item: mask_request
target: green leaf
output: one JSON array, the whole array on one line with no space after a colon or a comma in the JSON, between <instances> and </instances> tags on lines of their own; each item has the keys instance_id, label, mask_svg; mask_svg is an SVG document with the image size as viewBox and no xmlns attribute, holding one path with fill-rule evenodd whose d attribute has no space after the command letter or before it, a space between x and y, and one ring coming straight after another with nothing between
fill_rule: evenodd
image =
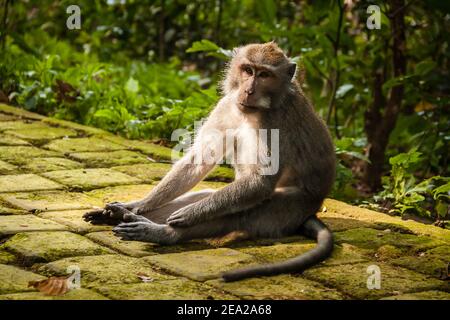
<instances>
[{"instance_id":1,"label":"green leaf","mask_svg":"<svg viewBox=\"0 0 450 320\"><path fill-rule=\"evenodd\" d=\"M421 76L425 75L433 70L437 66L436 62L435 62L431 60L424 60L417 64L414 71L416 75L421 75Z\"/></svg>"},{"instance_id":2,"label":"green leaf","mask_svg":"<svg viewBox=\"0 0 450 320\"><path fill-rule=\"evenodd\" d=\"M273 26L275 24L277 7L275 1L271 0L261 0L256 2L255 1L257 11L259 16L265 24L269 26Z\"/></svg>"},{"instance_id":3,"label":"green leaf","mask_svg":"<svg viewBox=\"0 0 450 320\"><path fill-rule=\"evenodd\" d=\"M216 44L206 39L202 39L204 40L194 42L191 47L186 50L187 53L200 52L207 52L209 56L214 56L221 59L226 60L230 59L232 56L232 52L231 50L227 50L220 47Z\"/></svg>"}]
</instances>

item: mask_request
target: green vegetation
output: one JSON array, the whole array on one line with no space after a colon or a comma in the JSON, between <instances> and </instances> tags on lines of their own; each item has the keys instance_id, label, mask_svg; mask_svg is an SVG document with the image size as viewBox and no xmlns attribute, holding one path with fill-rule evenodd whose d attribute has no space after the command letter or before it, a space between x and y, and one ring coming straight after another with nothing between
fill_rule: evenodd
<instances>
[{"instance_id":1,"label":"green vegetation","mask_svg":"<svg viewBox=\"0 0 450 320\"><path fill-rule=\"evenodd\" d=\"M190 1L184 0L140 1L98 0L62 1L44 0L39 2L2 0L0 12L0 101L57 118L74 121L100 128L132 138L160 140L169 146L172 132L178 128L193 129L194 121L206 116L220 96L217 84L233 47L247 43L275 40L299 65L299 79L318 112L327 123L334 137L338 159L337 179L332 197L367 204L397 214L413 213L441 222L449 218L449 115L450 93L449 52L450 5L444 1L413 2L401 0L377 1L348 1L338 0L302 1L246 0ZM75 3L81 7L81 30L69 30L66 26L66 7ZM366 23L368 16L367 7L373 4L379 5L381 12L381 29L368 30Z\"/></svg>"}]
</instances>

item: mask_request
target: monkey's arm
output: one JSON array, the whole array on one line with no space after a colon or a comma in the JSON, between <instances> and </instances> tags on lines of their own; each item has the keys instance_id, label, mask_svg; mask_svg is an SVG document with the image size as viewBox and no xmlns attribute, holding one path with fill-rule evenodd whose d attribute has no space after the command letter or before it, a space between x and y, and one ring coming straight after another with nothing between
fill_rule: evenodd
<instances>
[{"instance_id":1,"label":"monkey's arm","mask_svg":"<svg viewBox=\"0 0 450 320\"><path fill-rule=\"evenodd\" d=\"M238 212L248 209L265 200L271 197L275 187L278 176L276 175L267 176L256 173L252 173L235 181L204 199L183 208L175 212L169 217L167 221L171 226L184 227L199 223L228 214L232 214Z\"/></svg>"},{"instance_id":2,"label":"monkey's arm","mask_svg":"<svg viewBox=\"0 0 450 320\"><path fill-rule=\"evenodd\" d=\"M161 181L145 198L125 205L126 207L130 206L136 208L135 213L141 214L154 209L174 199L190 190L197 184L215 167L215 163L207 163L195 164L193 158L193 153L191 152L177 162Z\"/></svg>"}]
</instances>

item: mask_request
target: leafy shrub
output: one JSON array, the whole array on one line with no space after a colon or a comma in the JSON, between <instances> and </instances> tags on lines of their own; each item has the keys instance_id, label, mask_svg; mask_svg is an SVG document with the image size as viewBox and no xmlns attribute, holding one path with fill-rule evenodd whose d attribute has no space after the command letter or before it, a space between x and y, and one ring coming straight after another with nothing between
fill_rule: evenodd
<instances>
[{"instance_id":1,"label":"leafy shrub","mask_svg":"<svg viewBox=\"0 0 450 320\"><path fill-rule=\"evenodd\" d=\"M391 208L390 212L402 215L406 213L412 213L437 220L445 219L449 215L450 185L450 177L434 176L416 184L416 178L413 174L422 161L422 154L414 148L406 153L402 153L390 158L389 161L392 167L389 176L383 178L384 190L375 197L375 200L387 202L387 206Z\"/></svg>"}]
</instances>

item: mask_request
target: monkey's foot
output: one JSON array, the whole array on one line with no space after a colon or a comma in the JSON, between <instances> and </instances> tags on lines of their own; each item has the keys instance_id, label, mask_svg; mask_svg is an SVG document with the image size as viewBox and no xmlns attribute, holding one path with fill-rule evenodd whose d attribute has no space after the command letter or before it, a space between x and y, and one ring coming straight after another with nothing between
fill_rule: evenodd
<instances>
[{"instance_id":1,"label":"monkey's foot","mask_svg":"<svg viewBox=\"0 0 450 320\"><path fill-rule=\"evenodd\" d=\"M123 240L130 240L147 242L151 242L161 244L169 244L173 243L168 235L167 228L165 225L161 225L150 221L151 220L144 221L140 221L134 222L122 223L113 228L115 235L119 237Z\"/></svg>"},{"instance_id":2,"label":"monkey's foot","mask_svg":"<svg viewBox=\"0 0 450 320\"><path fill-rule=\"evenodd\" d=\"M111 217L111 213L104 209L97 209L99 210L94 210L86 213L83 215L83 219L87 222L88 222L94 225L115 225L119 224L122 220L115 218Z\"/></svg>"},{"instance_id":3,"label":"monkey's foot","mask_svg":"<svg viewBox=\"0 0 450 320\"><path fill-rule=\"evenodd\" d=\"M167 222L171 227L188 227L198 223L199 217L195 214L194 209L194 205L196 204L192 204L184 207L178 210L173 213L168 217Z\"/></svg>"}]
</instances>

